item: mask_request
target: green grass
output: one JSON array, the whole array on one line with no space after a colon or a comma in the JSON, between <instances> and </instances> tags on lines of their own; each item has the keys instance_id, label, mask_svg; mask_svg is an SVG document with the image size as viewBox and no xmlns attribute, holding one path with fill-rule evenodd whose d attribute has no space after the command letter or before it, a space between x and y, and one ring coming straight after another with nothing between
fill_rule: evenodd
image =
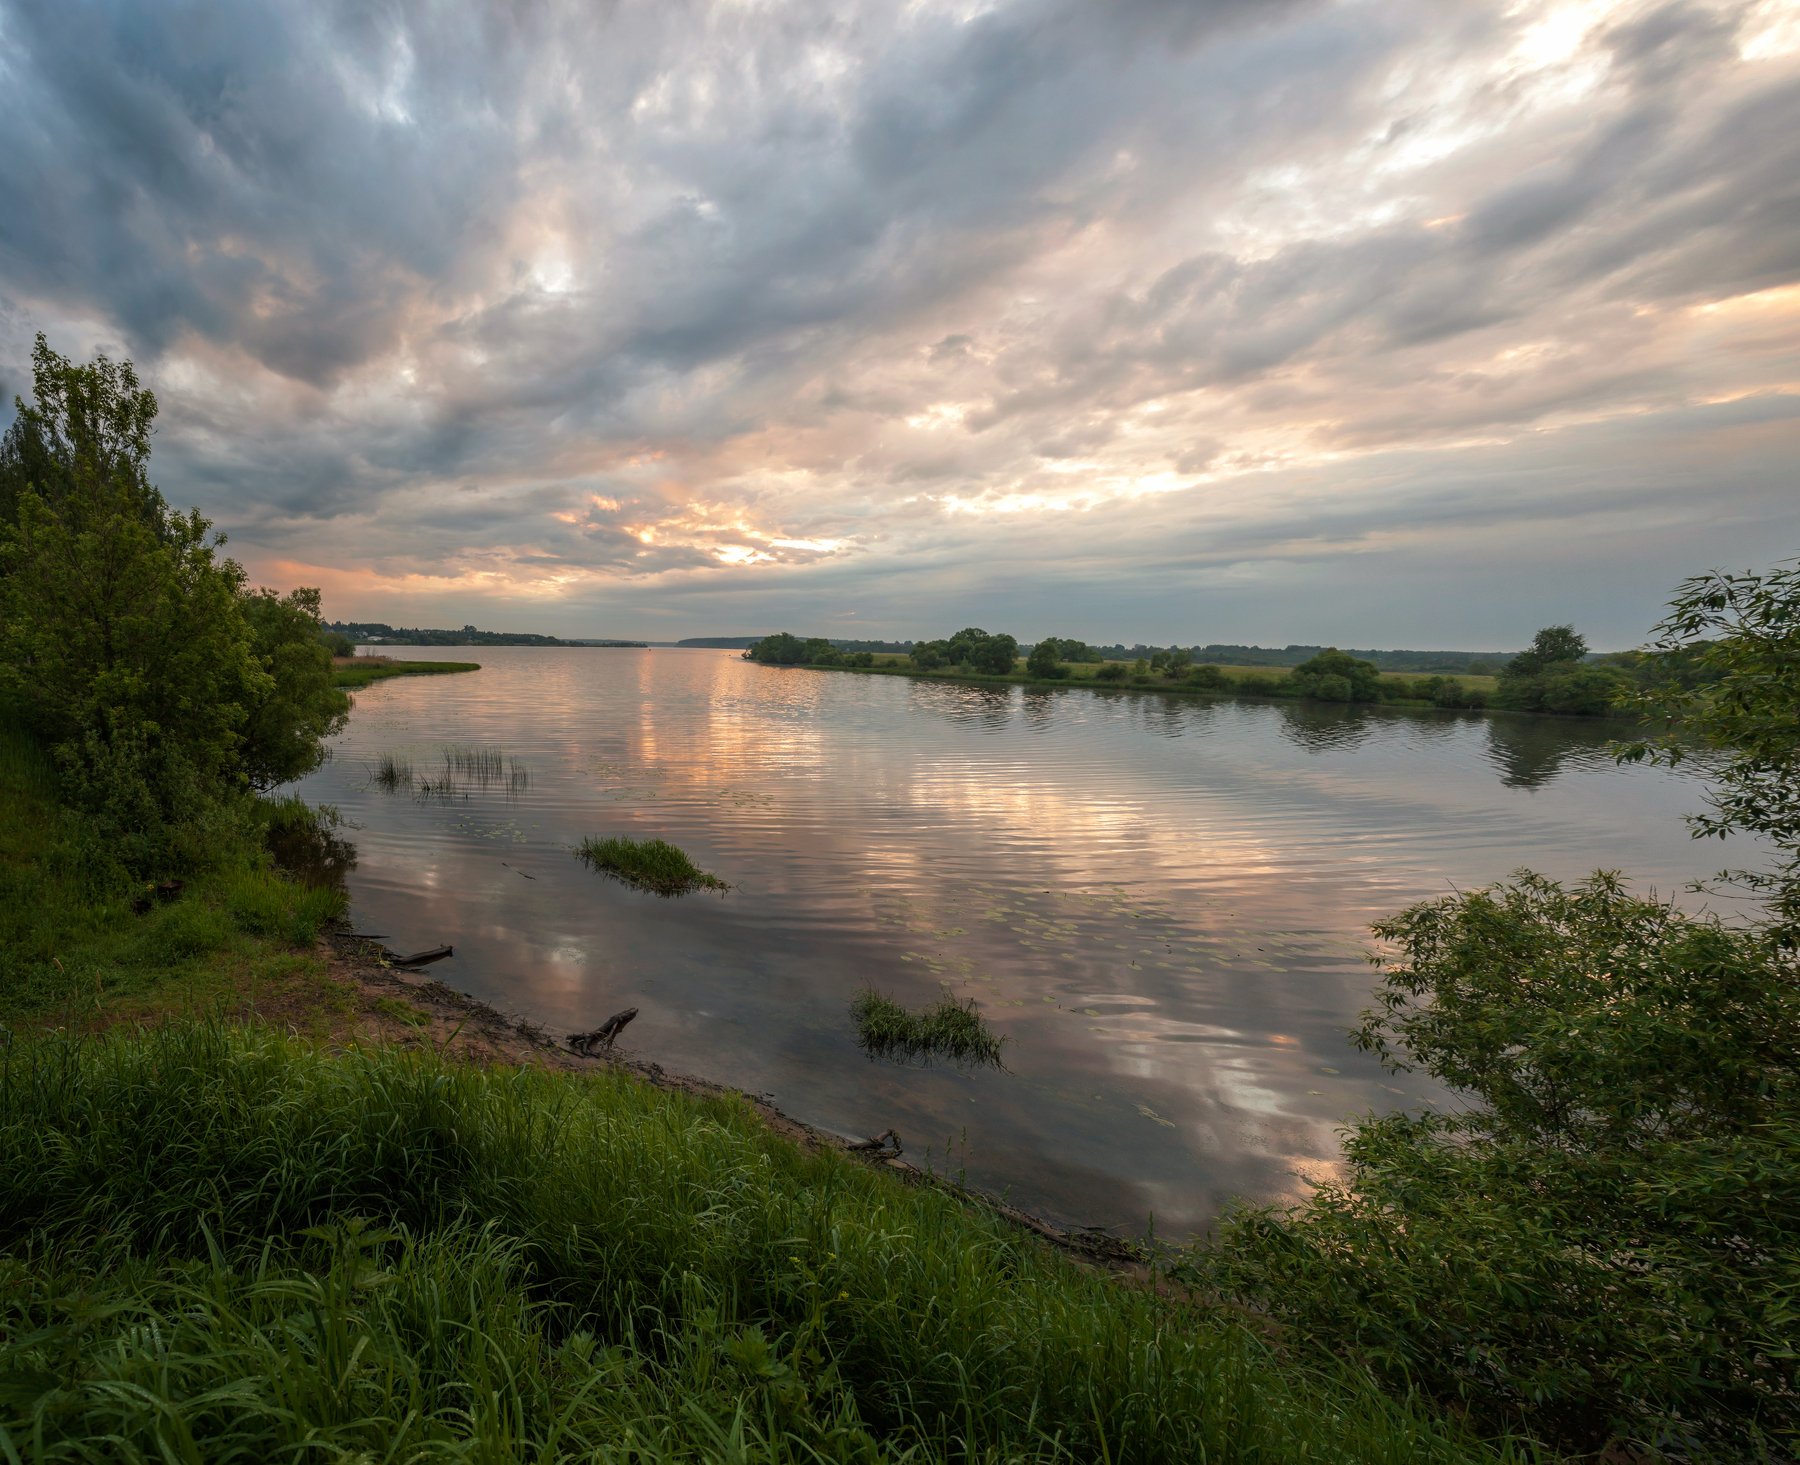
<instances>
[{"instance_id":1,"label":"green grass","mask_svg":"<svg viewBox=\"0 0 1800 1465\"><path fill-rule=\"evenodd\" d=\"M1234 1318L1077 1266L983 1211L830 1153L805 1153L770 1134L742 1102L667 1094L618 1075L485 1070L396 1049L333 1056L262 1030L187 1023L103 1040L15 1039L0 1066L0 1459L41 1462L672 1460L761 1461L1396 1462L1518 1459L1333 1364L1300 1370Z\"/></svg>"},{"instance_id":2,"label":"green grass","mask_svg":"<svg viewBox=\"0 0 1800 1465\"><path fill-rule=\"evenodd\" d=\"M665 897L680 895L696 889L729 890L729 884L713 874L699 869L684 852L672 844L656 838L639 840L628 837L601 838L590 836L577 847L576 855L592 867L636 887Z\"/></svg>"},{"instance_id":3,"label":"green grass","mask_svg":"<svg viewBox=\"0 0 1800 1465\"><path fill-rule=\"evenodd\" d=\"M443 661L394 661L383 658L359 657L350 662L339 661L334 667L334 685L340 688L358 689L378 680L407 675L437 675L481 670L478 663Z\"/></svg>"},{"instance_id":4,"label":"green grass","mask_svg":"<svg viewBox=\"0 0 1800 1465\"><path fill-rule=\"evenodd\" d=\"M59 805L54 767L25 734L0 725L0 1022L57 1021L79 1026L152 1002L180 1006L232 1005L318 975L308 953L323 924L344 908L338 889L298 884L276 869L264 846L273 835L295 838L297 821L316 817L295 800L246 800L210 830L208 859L180 872L187 884L173 902L153 901L141 916L132 910L146 883L128 876L89 820Z\"/></svg>"},{"instance_id":5,"label":"green grass","mask_svg":"<svg viewBox=\"0 0 1800 1465\"><path fill-rule=\"evenodd\" d=\"M867 986L857 996L850 1007L860 1044L870 1055L909 1060L928 1060L934 1057L945 1057L959 1062L1000 1066L1003 1038L994 1034L981 1017L973 1000L960 1004L948 991L934 1007L914 1014L889 997Z\"/></svg>"}]
</instances>

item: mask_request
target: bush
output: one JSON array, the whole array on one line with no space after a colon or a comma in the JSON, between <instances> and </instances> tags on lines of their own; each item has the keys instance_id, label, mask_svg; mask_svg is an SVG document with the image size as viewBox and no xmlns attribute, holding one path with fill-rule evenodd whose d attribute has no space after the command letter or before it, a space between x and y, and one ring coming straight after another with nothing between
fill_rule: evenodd
<instances>
[{"instance_id":1,"label":"bush","mask_svg":"<svg viewBox=\"0 0 1800 1465\"><path fill-rule=\"evenodd\" d=\"M1094 677L1095 681L1117 682L1125 680L1130 674L1130 668L1123 662L1108 662L1103 664L1096 670Z\"/></svg>"},{"instance_id":2,"label":"bush","mask_svg":"<svg viewBox=\"0 0 1800 1465\"><path fill-rule=\"evenodd\" d=\"M1570 889L1525 872L1511 884L1416 906L1375 929L1398 953L1356 1038L1394 1070L1424 1069L1462 1095L1454 1112L1363 1120L1347 1137L1348 1177L1292 1211L1244 1210L1228 1221L1221 1246L1193 1263L1209 1284L1267 1311L1314 1347L1361 1359L1396 1389L1422 1386L1496 1428L1509 1422L1561 1447L1595 1449L1614 1439L1665 1449L1742 1447L1748 1430L1774 1438L1800 1430L1791 1336L1800 1294L1800 972L1761 932L1732 929L1632 895L1605 873Z\"/></svg>"},{"instance_id":3,"label":"bush","mask_svg":"<svg viewBox=\"0 0 1800 1465\"><path fill-rule=\"evenodd\" d=\"M1232 685L1229 677L1216 665L1196 665L1189 670L1187 679L1191 685L1206 690L1226 690Z\"/></svg>"}]
</instances>

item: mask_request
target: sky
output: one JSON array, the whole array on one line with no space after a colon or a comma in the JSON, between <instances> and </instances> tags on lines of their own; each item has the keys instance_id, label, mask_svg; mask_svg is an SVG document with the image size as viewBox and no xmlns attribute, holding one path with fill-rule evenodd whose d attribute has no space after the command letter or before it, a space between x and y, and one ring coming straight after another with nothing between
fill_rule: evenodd
<instances>
[{"instance_id":1,"label":"sky","mask_svg":"<svg viewBox=\"0 0 1800 1465\"><path fill-rule=\"evenodd\" d=\"M915 639L974 625L1031 639L1514 649L1545 624L1572 622L1603 649L1641 644L1679 581L1706 568L1761 569L1800 553L1800 0L587 0L393 4L258 0L0 0L0 421L29 389L30 343L132 360L161 403L152 473L172 503L201 507L258 583L321 585L330 618L658 639L771 631Z\"/></svg>"}]
</instances>

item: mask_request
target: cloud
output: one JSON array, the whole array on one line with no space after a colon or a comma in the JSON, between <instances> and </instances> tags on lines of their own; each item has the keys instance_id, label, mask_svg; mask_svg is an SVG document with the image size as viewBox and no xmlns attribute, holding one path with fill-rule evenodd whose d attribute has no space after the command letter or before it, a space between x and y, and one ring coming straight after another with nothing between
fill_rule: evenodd
<instances>
[{"instance_id":1,"label":"cloud","mask_svg":"<svg viewBox=\"0 0 1800 1465\"><path fill-rule=\"evenodd\" d=\"M0 196L24 205L0 211L0 380L20 384L33 330L68 352L130 354L164 403L155 470L172 499L200 503L260 574L318 570L341 614L464 622L493 612L572 634L818 627L841 615L904 636L969 621L1100 638L1421 640L1456 627L1471 644L1511 644L1542 619L1544 578L1506 561L1532 546L1606 591L1577 597L1599 640L1641 636L1689 552L1757 563L1800 547L1800 515L1777 467L1800 447L1800 34L1773 0L1274 3L1227 0L758 7L696 1L393 10L262 1L227 7L0 0ZM1462 606L1440 614L1447 565ZM1357 593L1379 563L1387 598Z\"/></svg>"}]
</instances>

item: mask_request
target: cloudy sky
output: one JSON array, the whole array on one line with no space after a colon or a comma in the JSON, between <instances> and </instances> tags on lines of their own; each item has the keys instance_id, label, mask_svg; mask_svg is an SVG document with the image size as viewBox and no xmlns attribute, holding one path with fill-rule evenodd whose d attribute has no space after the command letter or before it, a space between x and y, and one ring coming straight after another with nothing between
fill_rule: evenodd
<instances>
[{"instance_id":1,"label":"cloudy sky","mask_svg":"<svg viewBox=\"0 0 1800 1465\"><path fill-rule=\"evenodd\" d=\"M0 0L0 392L27 392L30 341L132 358L163 404L153 466L166 495L210 514L259 581L321 584L336 617L660 638L781 629L847 635L939 635L963 625L1104 639L1512 648L1546 622L1572 620L1600 646L1635 645L1680 577L1706 567L1757 568L1800 552L1800 0L644 0L431 4Z\"/></svg>"}]
</instances>

